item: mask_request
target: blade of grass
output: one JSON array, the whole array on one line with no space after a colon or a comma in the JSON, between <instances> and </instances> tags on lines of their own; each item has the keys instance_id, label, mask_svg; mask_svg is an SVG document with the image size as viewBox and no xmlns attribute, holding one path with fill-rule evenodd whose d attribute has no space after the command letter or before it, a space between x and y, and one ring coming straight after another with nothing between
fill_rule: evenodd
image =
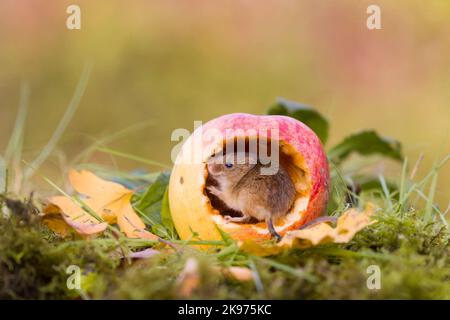
<instances>
[{"instance_id":1,"label":"blade of grass","mask_svg":"<svg viewBox=\"0 0 450 320\"><path fill-rule=\"evenodd\" d=\"M7 192L7 169L5 160L0 156L0 194L3 194Z\"/></svg>"},{"instance_id":2,"label":"blade of grass","mask_svg":"<svg viewBox=\"0 0 450 320\"><path fill-rule=\"evenodd\" d=\"M91 154L98 148L112 142L117 139L124 137L133 131L142 129L153 125L154 122L146 121L144 122L138 123L131 126L127 127L112 134L104 137L100 139L94 139L93 143L84 150L77 155L72 161L72 166L78 163L82 163L86 162Z\"/></svg>"},{"instance_id":3,"label":"blade of grass","mask_svg":"<svg viewBox=\"0 0 450 320\"><path fill-rule=\"evenodd\" d=\"M445 216L446 216L449 211L450 213L450 201L449 203L446 210L442 213L444 217Z\"/></svg>"},{"instance_id":4,"label":"blade of grass","mask_svg":"<svg viewBox=\"0 0 450 320\"><path fill-rule=\"evenodd\" d=\"M13 159L15 164L17 164L20 162L22 153L23 145L23 140L25 124L27 117L30 91L27 83L23 83L21 86L19 104L17 115L14 127L12 134L10 138L6 149L4 158L6 163L9 164Z\"/></svg>"},{"instance_id":5,"label":"blade of grass","mask_svg":"<svg viewBox=\"0 0 450 320\"><path fill-rule=\"evenodd\" d=\"M450 208L450 203L449 205L445 212L441 212L439 208L434 204L433 203L432 207L435 212L438 213L441 220L443 224L447 226L447 228L449 228L449 224L446 219L445 216ZM428 202L428 197L420 190L416 190L417 194L423 199L427 202Z\"/></svg>"},{"instance_id":6,"label":"blade of grass","mask_svg":"<svg viewBox=\"0 0 450 320\"><path fill-rule=\"evenodd\" d=\"M403 201L406 201L411 195L415 190L419 190L424 187L429 180L429 179L433 177L435 173L437 173L450 159L450 154L448 154L444 159L440 161L436 161L429 173L420 181L411 185L411 186L406 193L406 194ZM401 203L402 206L405 203Z\"/></svg>"},{"instance_id":7,"label":"blade of grass","mask_svg":"<svg viewBox=\"0 0 450 320\"><path fill-rule=\"evenodd\" d=\"M260 275L256 266L253 260L250 257L249 261L249 265L252 271L254 284L256 289L259 294L259 295L264 296L265 293L264 286L261 279Z\"/></svg>"},{"instance_id":8,"label":"blade of grass","mask_svg":"<svg viewBox=\"0 0 450 320\"><path fill-rule=\"evenodd\" d=\"M424 218L425 223L427 223L431 221L433 217L433 209L435 194L436 189L437 185L437 181L438 175L436 171L433 175L429 190L429 191L425 207Z\"/></svg>"},{"instance_id":9,"label":"blade of grass","mask_svg":"<svg viewBox=\"0 0 450 320\"><path fill-rule=\"evenodd\" d=\"M56 146L61 137L74 115L80 103L82 97L85 91L92 69L92 65L88 63L84 68L77 86L73 96L61 120L56 129L47 143L42 149L38 156L32 161L30 165L25 172L24 177L24 181L30 178L35 172L50 155Z\"/></svg>"},{"instance_id":10,"label":"blade of grass","mask_svg":"<svg viewBox=\"0 0 450 320\"><path fill-rule=\"evenodd\" d=\"M405 187L407 172L408 162L408 158L405 157L404 160L402 168L402 172L400 184L400 188L399 197L400 201L402 200L404 195Z\"/></svg>"},{"instance_id":11,"label":"blade of grass","mask_svg":"<svg viewBox=\"0 0 450 320\"><path fill-rule=\"evenodd\" d=\"M380 173L379 178L382 188L384 195L388 204L389 209L392 210L393 208L393 206L390 193L386 182L383 176Z\"/></svg>"},{"instance_id":12,"label":"blade of grass","mask_svg":"<svg viewBox=\"0 0 450 320\"><path fill-rule=\"evenodd\" d=\"M444 159L440 161L436 161L431 171L418 183L417 184L418 187L421 187L427 183L429 179L433 177L433 175L441 169L450 159L450 154L448 154Z\"/></svg>"},{"instance_id":13,"label":"blade of grass","mask_svg":"<svg viewBox=\"0 0 450 320\"><path fill-rule=\"evenodd\" d=\"M402 172L400 184L399 197L400 210L402 209L402 205L404 201L405 192L405 188L407 172L408 162L408 158L405 157L404 160L402 170Z\"/></svg>"},{"instance_id":14,"label":"blade of grass","mask_svg":"<svg viewBox=\"0 0 450 320\"><path fill-rule=\"evenodd\" d=\"M135 161L149 165L162 167L167 169L171 169L171 167L165 164L155 161L149 160L145 158L129 154L112 149L104 147L100 147L96 149L98 150L98 151L117 156Z\"/></svg>"},{"instance_id":15,"label":"blade of grass","mask_svg":"<svg viewBox=\"0 0 450 320\"><path fill-rule=\"evenodd\" d=\"M340 199L336 209L334 212L330 213L331 216L336 216L343 212L344 211L346 206L344 201L343 200L345 196L345 195L348 191L344 176L343 176L339 167L337 166L332 162L330 162L330 166L332 167L332 178L333 184L332 182L333 190L337 195L337 199Z\"/></svg>"},{"instance_id":16,"label":"blade of grass","mask_svg":"<svg viewBox=\"0 0 450 320\"><path fill-rule=\"evenodd\" d=\"M421 153L420 154L417 161L416 162L410 175L410 180L413 180L423 160L425 154Z\"/></svg>"},{"instance_id":17,"label":"blade of grass","mask_svg":"<svg viewBox=\"0 0 450 320\"><path fill-rule=\"evenodd\" d=\"M84 169L92 171L104 178L108 180L114 180L114 178L133 180L139 181L141 180L147 183L153 183L160 174L159 172L155 172L143 174L135 175L132 173L116 170L115 169L100 165L91 163L84 163L72 167L80 169ZM68 166L71 167L73 166Z\"/></svg>"},{"instance_id":18,"label":"blade of grass","mask_svg":"<svg viewBox=\"0 0 450 320\"><path fill-rule=\"evenodd\" d=\"M317 277L316 277L305 272L301 270L294 268L290 266L276 261L268 258L264 258L256 256L252 256L252 259L255 260L259 261L272 267L288 273L293 275L297 277L303 278L308 281L314 283L318 281Z\"/></svg>"},{"instance_id":19,"label":"blade of grass","mask_svg":"<svg viewBox=\"0 0 450 320\"><path fill-rule=\"evenodd\" d=\"M107 238L100 238L85 240L80 240L66 241L59 244L52 249L56 251L64 250L68 247L76 245L85 245L88 240L91 243L97 243L105 245L115 245L119 242L125 244L130 247L136 248L153 246L153 245L161 243L159 240L155 240L134 238L123 237L119 239ZM172 243L182 245L198 245L205 246L203 245L220 246L225 244L220 241L189 241L175 240L170 242Z\"/></svg>"}]
</instances>

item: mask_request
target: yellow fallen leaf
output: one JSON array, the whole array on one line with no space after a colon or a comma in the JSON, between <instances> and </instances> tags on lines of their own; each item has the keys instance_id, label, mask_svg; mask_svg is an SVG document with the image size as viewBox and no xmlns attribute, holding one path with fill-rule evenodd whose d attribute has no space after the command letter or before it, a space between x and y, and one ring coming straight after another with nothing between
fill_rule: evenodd
<instances>
[{"instance_id":1,"label":"yellow fallen leaf","mask_svg":"<svg viewBox=\"0 0 450 320\"><path fill-rule=\"evenodd\" d=\"M371 218L374 212L374 207L370 206L361 213L355 209L349 210L338 219L336 229L337 229L337 233L335 238L335 242L341 243L345 243L350 241L354 236L358 232L367 226L376 222L376 221Z\"/></svg>"},{"instance_id":2,"label":"yellow fallen leaf","mask_svg":"<svg viewBox=\"0 0 450 320\"><path fill-rule=\"evenodd\" d=\"M63 218L60 213L60 209L54 205L50 204L46 207L44 216L42 218L42 223L59 235L64 238L70 234L73 229L70 225L67 224Z\"/></svg>"},{"instance_id":3,"label":"yellow fallen leaf","mask_svg":"<svg viewBox=\"0 0 450 320\"><path fill-rule=\"evenodd\" d=\"M121 231L125 233L127 237L136 238L158 239L156 236L145 230L145 225L133 209L130 202L133 192L119 184L101 179L89 171L83 170L79 172L72 169L69 173L69 180L75 191L84 196L81 201L101 219L98 219L83 209L74 199L64 196L56 196L49 199L50 204L59 208L63 218L67 224L74 228L79 233L85 235L90 235L102 232L107 228L108 224L117 223ZM47 209L44 214L48 214L52 209Z\"/></svg>"},{"instance_id":4,"label":"yellow fallen leaf","mask_svg":"<svg viewBox=\"0 0 450 320\"><path fill-rule=\"evenodd\" d=\"M334 238L337 231L326 223L322 223L313 226L302 230L297 230L287 233L285 237L280 241L279 246L284 247L291 247L306 248L314 246L325 243L334 242Z\"/></svg>"},{"instance_id":5,"label":"yellow fallen leaf","mask_svg":"<svg viewBox=\"0 0 450 320\"><path fill-rule=\"evenodd\" d=\"M59 208L62 216L64 220L70 227L74 229L79 233L83 235L91 235L99 233L104 231L107 227L107 223L99 221L86 212L76 203L71 199L64 196L56 196L49 199L50 204ZM48 206L44 211L45 215L44 220L49 213ZM57 229L51 229L56 232L59 233ZM51 228L51 224L47 226Z\"/></svg>"},{"instance_id":6,"label":"yellow fallen leaf","mask_svg":"<svg viewBox=\"0 0 450 320\"><path fill-rule=\"evenodd\" d=\"M263 243L249 240L239 243L240 248L246 252L261 256L265 256L277 254L289 248L297 248L304 249L326 243L347 243L353 238L355 234L367 226L376 222L371 217L375 211L373 205L368 205L364 211L360 212L356 209L349 209L338 218L335 229L326 222L322 222L303 229L290 231L283 237L279 243L269 242Z\"/></svg>"},{"instance_id":7,"label":"yellow fallen leaf","mask_svg":"<svg viewBox=\"0 0 450 320\"><path fill-rule=\"evenodd\" d=\"M369 206L362 212L360 212L356 209L350 209L342 214L338 219L335 228L326 223L320 223L307 228L288 232L278 244L281 247L291 247L306 248L327 243L347 243L353 238L355 234L367 226L375 222L375 221L370 218L374 211L373 206Z\"/></svg>"}]
</instances>

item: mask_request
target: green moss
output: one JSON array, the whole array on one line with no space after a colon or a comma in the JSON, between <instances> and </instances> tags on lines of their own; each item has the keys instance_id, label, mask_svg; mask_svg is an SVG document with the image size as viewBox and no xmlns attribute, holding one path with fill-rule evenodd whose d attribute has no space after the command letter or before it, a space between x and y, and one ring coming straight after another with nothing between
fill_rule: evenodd
<instances>
[{"instance_id":1,"label":"green moss","mask_svg":"<svg viewBox=\"0 0 450 320\"><path fill-rule=\"evenodd\" d=\"M178 254L164 254L127 268L113 293L113 298L135 298L140 299L163 298L178 298L176 280L188 256L194 256L200 261L201 286L193 293L192 298L283 299L448 299L450 295L450 263L449 234L440 223L425 225L413 212L401 218L383 213L378 215L379 223L371 226L357 235L351 243L344 245L330 244L307 250L292 250L275 257L264 259L253 258L262 286L258 289L253 282L239 282L225 278L213 271L213 266L224 262L224 255L198 252L194 250L186 250ZM379 266L381 273L381 290L368 290L366 283L368 277L367 268L373 265ZM300 272L296 274L280 268L277 263Z\"/></svg>"},{"instance_id":2,"label":"green moss","mask_svg":"<svg viewBox=\"0 0 450 320\"><path fill-rule=\"evenodd\" d=\"M85 275L93 270L97 273L105 275L114 275L114 270L118 264L118 260L108 255L112 248L103 248L97 244L93 244L88 241L75 245L68 245L57 240L43 227L37 222L26 222L14 216L8 219L0 218L0 299L44 299L49 298L54 299L78 297L80 293L68 289L66 283L68 275L65 270L71 265L78 265Z\"/></svg>"},{"instance_id":3,"label":"green moss","mask_svg":"<svg viewBox=\"0 0 450 320\"><path fill-rule=\"evenodd\" d=\"M348 244L328 244L305 250L291 250L276 256L265 258L252 257L240 251L235 244L227 238L222 247L205 252L186 246L180 246L177 251L164 251L149 259L129 262L120 258L122 251L114 239L108 238L91 241L79 239L60 239L40 224L33 212L12 213L11 218L0 218L0 298L41 299L111 298L118 299L167 299L180 298L178 278L188 258L193 257L199 262L199 284L188 298L195 299L421 299L450 299L450 264L449 233L445 225L439 222L425 223L421 211L397 209L378 213L376 217L378 222L363 230ZM255 281L242 282L228 278L218 271L216 267L233 265L252 267L257 276ZM68 276L65 269L70 265L78 265L83 273L81 290L68 290L66 284ZM368 290L366 283L368 276L367 267L377 265L381 272L381 288L377 290ZM129 249L138 250L130 245Z\"/></svg>"}]
</instances>

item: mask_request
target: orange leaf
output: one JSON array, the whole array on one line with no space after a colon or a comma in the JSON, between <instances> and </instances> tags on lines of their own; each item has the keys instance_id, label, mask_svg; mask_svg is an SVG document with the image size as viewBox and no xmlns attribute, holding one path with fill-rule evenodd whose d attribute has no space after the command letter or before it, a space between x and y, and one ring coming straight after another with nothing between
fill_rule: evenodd
<instances>
[{"instance_id":1,"label":"orange leaf","mask_svg":"<svg viewBox=\"0 0 450 320\"><path fill-rule=\"evenodd\" d=\"M79 233L83 235L88 235L97 234L104 231L107 227L107 223L99 221L86 212L76 203L71 199L64 196L57 196L49 198L49 202L53 205L56 206L61 210L61 214L66 223L73 228ZM58 233L56 229L51 229L53 230Z\"/></svg>"},{"instance_id":2,"label":"orange leaf","mask_svg":"<svg viewBox=\"0 0 450 320\"><path fill-rule=\"evenodd\" d=\"M355 209L350 209L342 214L338 219L335 229L326 223L320 223L309 228L288 232L278 244L280 247L290 247L307 248L309 247L327 243L347 243L353 238L355 234L367 226L376 222L370 218L374 212L374 208L372 206L368 206L362 213Z\"/></svg>"},{"instance_id":3,"label":"orange leaf","mask_svg":"<svg viewBox=\"0 0 450 320\"><path fill-rule=\"evenodd\" d=\"M127 237L138 238L157 239L157 236L145 230L145 225L133 209L130 202L133 192L119 184L101 179L91 172L84 170L79 172L72 169L69 173L69 180L75 191L84 196L83 203L98 216L102 219L100 221L87 212L77 203L73 199L63 196L56 196L49 199L49 202L60 209L64 220L79 233L85 235L96 234L105 230L108 224L117 223L121 231L125 233Z\"/></svg>"},{"instance_id":4,"label":"orange leaf","mask_svg":"<svg viewBox=\"0 0 450 320\"><path fill-rule=\"evenodd\" d=\"M277 254L284 250L291 248L297 248L304 249L326 243L347 243L353 238L355 234L367 226L376 222L371 217L375 211L373 205L369 205L362 213L355 209L351 209L343 213L337 221L335 229L325 222L316 224L304 229L288 231L279 243L269 242L257 242L248 240L239 243L240 248L246 252L261 256L265 256Z\"/></svg>"},{"instance_id":5,"label":"orange leaf","mask_svg":"<svg viewBox=\"0 0 450 320\"><path fill-rule=\"evenodd\" d=\"M61 215L59 208L54 205L50 204L44 209L45 214L42 219L42 223L59 235L63 238L70 234L73 229L67 224Z\"/></svg>"}]
</instances>

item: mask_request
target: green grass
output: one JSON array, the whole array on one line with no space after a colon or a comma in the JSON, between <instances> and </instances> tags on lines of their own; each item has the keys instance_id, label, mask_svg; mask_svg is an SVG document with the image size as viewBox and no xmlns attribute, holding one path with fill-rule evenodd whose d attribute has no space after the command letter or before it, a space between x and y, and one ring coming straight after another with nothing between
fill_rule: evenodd
<instances>
[{"instance_id":1,"label":"green grass","mask_svg":"<svg viewBox=\"0 0 450 320\"><path fill-rule=\"evenodd\" d=\"M2 203L10 217L0 219L0 292L0 298L127 299L180 298L178 278L188 258L195 258L199 264L200 284L189 298L264 299L369 299L373 298L390 299L450 299L450 236L443 212L432 203L437 170L445 164L448 157L436 165L424 179L415 182L409 179L406 163L399 179L399 190L390 190L381 178L381 190L363 192L359 197L361 207L368 201L378 204L382 208L376 217L379 222L361 231L349 244L328 244L305 250L289 250L278 255L262 258L242 253L237 244L225 235L222 241L201 242L193 238L190 242L180 240L168 230L162 221L144 220L150 227L158 226L161 236L172 243L177 249L166 248L158 241L118 238L109 233L97 239L85 240L75 235L63 240L41 225L33 208L41 206L38 198L31 207L27 201L18 201L13 205L3 197ZM255 280L244 282L234 280L215 270L217 266L246 266L253 270ZM82 290L67 290L65 269L72 264L79 265L83 273ZM120 258L123 252L135 251L153 246L161 252L149 259L136 261ZM378 265L381 271L381 290L369 290L366 285L367 268L372 265ZM211 244L211 249L207 252L194 249L199 244ZM133 201L136 206L148 192L136 193ZM424 206L412 206L417 194L424 200ZM128 179L133 178L140 184L140 177L123 173ZM145 216L148 212L145 207L141 213ZM334 194L341 194L346 191L340 190Z\"/></svg>"},{"instance_id":2,"label":"green grass","mask_svg":"<svg viewBox=\"0 0 450 320\"><path fill-rule=\"evenodd\" d=\"M53 181L36 173L39 167L51 154L77 106L86 85L89 69L86 69L65 115L49 141L36 158L28 164L20 163L28 93L26 86L22 89L20 105L15 128L5 154L0 159L0 299L150 299L181 298L179 278L187 260L194 258L198 263L199 284L188 298L265 299L450 299L450 237L447 214L450 209L442 210L435 202L438 172L450 159L450 154L437 162L421 180L415 176L420 160L411 171L405 158L398 177L369 177L361 194L352 194L361 209L368 202L376 204L380 208L375 216L378 222L361 231L349 244L327 244L305 250L291 249L277 255L262 258L242 252L237 244L224 233L221 241L201 241L194 233L189 241L180 240L171 222L167 198L167 187L169 172L126 172L86 162L93 151L97 151L151 165L166 168L163 164L108 148L107 144L128 130L96 141L76 158L72 166L90 169L106 179L115 181L135 190L132 205L151 231L161 237L162 241L125 238L114 225L98 238L84 239L74 233L63 240L40 223L45 200L23 191L31 178L45 180L54 188L54 192L69 195ZM353 183L363 165L353 165L345 170L331 162L332 191L329 214L339 216L349 206L345 201L348 183ZM231 266L249 267L253 273L253 280L243 282L232 279L216 269ZM66 271L70 265L80 266L82 273L81 290L68 290L66 283L69 276ZM377 265L381 271L381 290L369 290L366 284L368 266ZM153 248L159 251L154 257L141 260L131 260L127 255L146 248ZM78 198L72 196L75 202L87 213L101 219ZM210 249L206 251L197 250L198 245L208 245Z\"/></svg>"}]
</instances>

